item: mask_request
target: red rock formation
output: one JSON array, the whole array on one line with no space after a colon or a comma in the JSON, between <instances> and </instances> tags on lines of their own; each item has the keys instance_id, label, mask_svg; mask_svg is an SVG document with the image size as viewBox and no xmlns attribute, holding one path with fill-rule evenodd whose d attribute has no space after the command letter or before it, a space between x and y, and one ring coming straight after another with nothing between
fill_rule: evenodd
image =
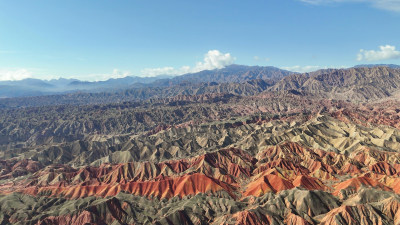
<instances>
[{"instance_id":1,"label":"red rock formation","mask_svg":"<svg viewBox=\"0 0 400 225\"><path fill-rule=\"evenodd\" d=\"M240 225L267 225L271 224L271 218L267 215L257 215L257 213L249 211L242 211L232 215L232 217L235 222L235 224Z\"/></svg>"},{"instance_id":2,"label":"red rock formation","mask_svg":"<svg viewBox=\"0 0 400 225\"><path fill-rule=\"evenodd\" d=\"M292 182L295 187L301 187L305 188L309 190L326 190L328 189L319 179L307 176L302 175L300 176L299 176Z\"/></svg>"},{"instance_id":3,"label":"red rock formation","mask_svg":"<svg viewBox=\"0 0 400 225\"><path fill-rule=\"evenodd\" d=\"M142 196L162 198L170 198L176 196L182 197L184 196L210 192L214 193L220 191L225 191L233 197L232 191L236 188L230 185L206 176L202 174L192 174L174 178L168 178L158 181L128 182L124 184L114 183L116 184L108 184L100 183L86 186L80 185L61 187L42 187L38 188L32 187L23 189L22 192L33 195L42 194L52 196L61 196L74 199L92 196L100 196L104 197L109 196L116 196L120 191Z\"/></svg>"},{"instance_id":4,"label":"red rock formation","mask_svg":"<svg viewBox=\"0 0 400 225\"><path fill-rule=\"evenodd\" d=\"M293 184L290 182L276 175L270 174L262 177L248 184L246 190L243 194L243 196L251 196L249 195L257 196L261 196L269 192L275 192L273 193L279 192L283 190L294 188Z\"/></svg>"},{"instance_id":5,"label":"red rock formation","mask_svg":"<svg viewBox=\"0 0 400 225\"><path fill-rule=\"evenodd\" d=\"M333 195L338 195L341 190L345 190L358 191L362 186L366 187L370 187L379 188L386 191L390 191L391 189L375 180L368 177L362 176L364 177L358 177L349 179L343 182L339 183L334 187L335 191L334 190Z\"/></svg>"},{"instance_id":6,"label":"red rock formation","mask_svg":"<svg viewBox=\"0 0 400 225\"><path fill-rule=\"evenodd\" d=\"M395 224L400 224L400 204L399 200L393 197L386 199L382 202L383 207L381 210L383 214L384 214L394 221Z\"/></svg>"},{"instance_id":7,"label":"red rock formation","mask_svg":"<svg viewBox=\"0 0 400 225\"><path fill-rule=\"evenodd\" d=\"M392 187L392 189L395 193L400 194L400 178L389 178L389 180L386 180L386 182L391 189Z\"/></svg>"},{"instance_id":8,"label":"red rock formation","mask_svg":"<svg viewBox=\"0 0 400 225\"><path fill-rule=\"evenodd\" d=\"M396 169L386 162L379 162L373 165L369 166L370 171L371 171L378 174L382 174L389 175L389 176L393 175L397 173Z\"/></svg>"},{"instance_id":9,"label":"red rock formation","mask_svg":"<svg viewBox=\"0 0 400 225\"><path fill-rule=\"evenodd\" d=\"M284 159L278 159L258 166L253 172L253 174L257 174L264 171L269 169L278 167L284 170L292 170L297 174L309 174L309 170L304 167L298 164L296 164L292 161L291 161Z\"/></svg>"},{"instance_id":10,"label":"red rock formation","mask_svg":"<svg viewBox=\"0 0 400 225\"><path fill-rule=\"evenodd\" d=\"M342 167L338 172L339 175L347 175L345 174L354 175L361 174L361 170L355 165L351 163L346 163L346 164L342 166Z\"/></svg>"},{"instance_id":11,"label":"red rock formation","mask_svg":"<svg viewBox=\"0 0 400 225\"><path fill-rule=\"evenodd\" d=\"M286 217L284 221L285 224L290 225L311 225L308 221L301 217L292 213L289 213Z\"/></svg>"},{"instance_id":12,"label":"red rock formation","mask_svg":"<svg viewBox=\"0 0 400 225\"><path fill-rule=\"evenodd\" d=\"M36 225L52 225L56 224L61 225L72 225L93 224L98 224L94 221L91 213L87 211L83 211L83 212L73 215L52 216L47 217L38 221Z\"/></svg>"},{"instance_id":13,"label":"red rock formation","mask_svg":"<svg viewBox=\"0 0 400 225\"><path fill-rule=\"evenodd\" d=\"M15 160L6 160L0 161L0 170L1 168L0 176L0 180L5 179L15 178L16 177L25 175L29 173L34 173L38 171L44 167L38 162L26 159L24 159L19 161Z\"/></svg>"},{"instance_id":14,"label":"red rock formation","mask_svg":"<svg viewBox=\"0 0 400 225\"><path fill-rule=\"evenodd\" d=\"M350 225L369 224L388 224L388 222L372 207L368 205L364 205L348 206L344 205L332 210L328 213L326 215L321 221L321 225L337 225L346 224Z\"/></svg>"},{"instance_id":15,"label":"red rock formation","mask_svg":"<svg viewBox=\"0 0 400 225\"><path fill-rule=\"evenodd\" d=\"M286 143L268 148L261 152L257 155L257 159L261 159L268 162L271 161L278 160L281 158L287 158L297 163L301 161L301 156L304 155L307 150L297 143L289 142Z\"/></svg>"}]
</instances>

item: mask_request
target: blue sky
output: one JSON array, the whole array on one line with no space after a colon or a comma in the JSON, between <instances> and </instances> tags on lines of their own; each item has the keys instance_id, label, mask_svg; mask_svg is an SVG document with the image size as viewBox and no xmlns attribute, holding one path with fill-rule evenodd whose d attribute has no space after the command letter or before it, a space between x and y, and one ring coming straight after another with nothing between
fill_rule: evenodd
<instances>
[{"instance_id":1,"label":"blue sky","mask_svg":"<svg viewBox=\"0 0 400 225\"><path fill-rule=\"evenodd\" d=\"M127 75L144 76L154 76L158 74L179 74L207 69L219 68L232 63L250 65L274 66L300 71L307 71L327 67L338 67L369 63L387 63L400 64L400 0L261 0L257 1L229 0L178 1L172 0L147 1L71 0L67 1L41 0L24 0L6 1L0 0L0 80L20 79L30 77L46 79L62 77L86 80L102 80L113 77L122 77Z\"/></svg>"}]
</instances>

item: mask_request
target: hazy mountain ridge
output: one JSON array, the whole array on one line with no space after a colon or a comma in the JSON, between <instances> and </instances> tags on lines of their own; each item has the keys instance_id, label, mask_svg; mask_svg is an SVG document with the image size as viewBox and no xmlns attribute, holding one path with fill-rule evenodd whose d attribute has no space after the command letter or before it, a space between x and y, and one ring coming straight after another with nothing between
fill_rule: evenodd
<instances>
[{"instance_id":1,"label":"hazy mountain ridge","mask_svg":"<svg viewBox=\"0 0 400 225\"><path fill-rule=\"evenodd\" d=\"M5 89L0 88L0 97L4 98L7 97L20 97L39 96L57 94L71 93L79 91L84 92L93 92L116 91L122 89L126 89L134 86L139 88L157 80L165 78L165 75L160 77L143 78L141 77L130 77L111 79L104 81L91 82L87 81L82 81L75 79L64 79L64 78L49 80L31 79L31 78L18 81L0 81L0 86L4 86ZM11 93L7 90L13 91Z\"/></svg>"},{"instance_id":2,"label":"hazy mountain ridge","mask_svg":"<svg viewBox=\"0 0 400 225\"><path fill-rule=\"evenodd\" d=\"M105 81L95 81L97 82L82 81L75 79L64 79L64 78L49 80L34 79L30 78L19 81L0 81L0 95L1 98L10 97L24 97L45 95L71 93L78 91L83 92L117 92L122 90L131 88L158 87L166 87L176 85L183 83L189 83L193 84L214 82L221 83L240 83L251 80L258 79L270 79L276 81L287 75L292 74L291 72L272 67L244 66L240 65L231 65L221 69L207 70L196 73L186 74L179 76L172 76L162 75L154 77L142 77L128 76L123 78L109 79Z\"/></svg>"},{"instance_id":3,"label":"hazy mountain ridge","mask_svg":"<svg viewBox=\"0 0 400 225\"><path fill-rule=\"evenodd\" d=\"M137 88L129 89L123 91L113 92L88 93L82 92L58 95L52 95L31 97L15 98L8 98L0 99L0 108L38 107L50 105L85 105L117 103L132 101L146 100L153 98L164 98L182 95L196 95L216 93L226 93L246 96L260 93L275 83L270 80L251 80L243 83L224 83L220 84L216 83L199 83L195 84L189 83L167 87Z\"/></svg>"},{"instance_id":4,"label":"hazy mountain ridge","mask_svg":"<svg viewBox=\"0 0 400 225\"><path fill-rule=\"evenodd\" d=\"M206 83L198 82L191 82L194 78L195 74L184 75L178 78L158 80L152 83L146 84L141 84L142 87L131 88L122 90L91 93L80 92L67 94L17 98L0 99L0 108L8 108L36 106L71 104L83 105L88 104L106 104L116 102L134 101L143 100L154 98L160 98L171 97L179 95L195 95L211 93L226 93L244 96L255 95L263 92L280 91L295 91L300 94L307 94L325 98L363 102L364 101L372 101L397 96L400 89L400 69L394 69L387 67L367 67L343 69L328 69L302 74L290 74L286 71L276 73L276 68L272 68L273 74L265 75L271 68L267 67L247 67L251 69L246 71L245 67L236 65L225 69L210 71L204 71L195 75L206 73L205 80L219 80L225 81L229 79L242 82L210 82ZM227 73L233 69L238 68L243 72L233 73ZM254 79L259 78L271 77L267 79ZM212 74L216 74L216 77L212 78Z\"/></svg>"}]
</instances>

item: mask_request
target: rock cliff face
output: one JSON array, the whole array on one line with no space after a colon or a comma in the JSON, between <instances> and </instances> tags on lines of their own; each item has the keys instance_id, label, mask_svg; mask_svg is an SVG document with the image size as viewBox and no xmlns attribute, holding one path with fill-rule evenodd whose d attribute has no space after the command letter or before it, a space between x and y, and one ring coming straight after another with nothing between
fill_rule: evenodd
<instances>
[{"instance_id":1,"label":"rock cliff face","mask_svg":"<svg viewBox=\"0 0 400 225\"><path fill-rule=\"evenodd\" d=\"M225 93L205 93L198 95L178 95L167 98L156 98L144 101L80 106L65 105L2 110L0 116L0 224L238 224L400 224L400 102L390 96L398 85L393 79L391 88L386 81L375 81L377 76L396 79L398 70L378 67L320 71L315 73L290 75L272 86L277 91L265 90L248 96ZM360 91L350 87L376 84L387 91L385 97L373 102L367 101L361 102ZM356 101L346 101L338 95L348 87Z\"/></svg>"}]
</instances>

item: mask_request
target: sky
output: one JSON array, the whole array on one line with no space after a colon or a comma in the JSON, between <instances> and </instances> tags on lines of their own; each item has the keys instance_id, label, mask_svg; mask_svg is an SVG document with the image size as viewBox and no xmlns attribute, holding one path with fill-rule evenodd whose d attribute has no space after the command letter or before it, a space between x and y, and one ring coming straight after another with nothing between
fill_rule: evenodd
<instances>
[{"instance_id":1,"label":"sky","mask_svg":"<svg viewBox=\"0 0 400 225\"><path fill-rule=\"evenodd\" d=\"M338 68L349 67L359 64L378 64L383 63L400 64L400 0L246 0L204 0L200 1L154 0L112 0L71 0L65 1L43 0L0 0L0 80L18 80L26 78L52 79L62 77L93 81L130 76L156 76L161 74L176 75L208 69L222 68L230 64L273 66L299 72L303 72L326 68Z\"/></svg>"}]
</instances>

